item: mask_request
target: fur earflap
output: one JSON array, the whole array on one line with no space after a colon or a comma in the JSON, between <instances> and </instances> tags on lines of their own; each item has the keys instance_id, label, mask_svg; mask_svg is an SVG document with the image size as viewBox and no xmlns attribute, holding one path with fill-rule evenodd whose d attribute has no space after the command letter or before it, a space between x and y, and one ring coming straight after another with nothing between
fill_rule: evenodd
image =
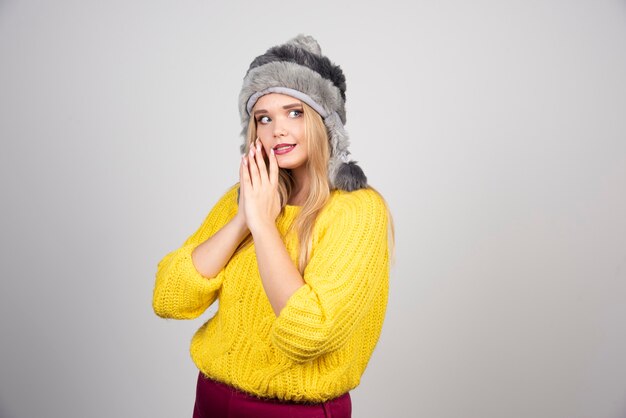
<instances>
[{"instance_id":1,"label":"fur earflap","mask_svg":"<svg viewBox=\"0 0 626 418\"><path fill-rule=\"evenodd\" d=\"M342 163L339 167L335 177L335 188L348 191L352 191L368 187L367 186L367 179L362 169L358 166L356 161L351 161L347 163Z\"/></svg>"}]
</instances>

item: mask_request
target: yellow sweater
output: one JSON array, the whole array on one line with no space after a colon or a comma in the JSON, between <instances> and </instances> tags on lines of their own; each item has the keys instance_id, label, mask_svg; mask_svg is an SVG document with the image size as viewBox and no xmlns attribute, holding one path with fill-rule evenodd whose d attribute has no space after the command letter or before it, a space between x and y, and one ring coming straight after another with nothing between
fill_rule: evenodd
<instances>
[{"instance_id":1,"label":"yellow sweater","mask_svg":"<svg viewBox=\"0 0 626 418\"><path fill-rule=\"evenodd\" d=\"M352 192L333 191L329 202L318 217L314 228L311 258L302 277L306 284L293 294L277 317L273 311L262 286L253 244L233 257L215 278L205 278L198 273L191 260L192 250L226 224L237 212L237 186L224 195L211 211L199 229L178 249L168 254L159 262L153 297L153 307L156 314L164 318L189 319L198 317L219 297L219 310L194 334L190 350L193 361L205 375L259 397L296 401L321 402L341 395L357 386L380 335L387 302L389 269L386 206L376 191L365 189ZM277 219L276 223L292 259L296 264L298 241L294 232L285 235L300 208L288 205Z\"/></svg>"}]
</instances>

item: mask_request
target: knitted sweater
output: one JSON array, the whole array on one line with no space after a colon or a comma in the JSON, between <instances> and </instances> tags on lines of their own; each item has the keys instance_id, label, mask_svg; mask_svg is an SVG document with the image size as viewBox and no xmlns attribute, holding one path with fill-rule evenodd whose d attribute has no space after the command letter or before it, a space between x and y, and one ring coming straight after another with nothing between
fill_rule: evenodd
<instances>
[{"instance_id":1,"label":"knitted sweater","mask_svg":"<svg viewBox=\"0 0 626 418\"><path fill-rule=\"evenodd\" d=\"M386 206L380 196L370 188L351 192L333 191L329 202L317 218L313 233L311 257L303 275L305 284L292 295L278 316L274 313L263 289L253 244L233 256L224 268L213 278L205 278L196 271L191 259L193 249L225 225L237 212L237 186L224 195L211 211L199 229L178 249L165 256L158 265L153 298L153 310L163 318L190 319L198 317L219 297L219 310L194 334L190 350L192 359L201 372L212 378L259 397L295 401L322 402L343 394L357 386L380 335L387 302L389 273ZM298 252L298 241L295 232L287 233L290 225L301 208L287 205L275 221L292 261L296 263Z\"/></svg>"}]
</instances>

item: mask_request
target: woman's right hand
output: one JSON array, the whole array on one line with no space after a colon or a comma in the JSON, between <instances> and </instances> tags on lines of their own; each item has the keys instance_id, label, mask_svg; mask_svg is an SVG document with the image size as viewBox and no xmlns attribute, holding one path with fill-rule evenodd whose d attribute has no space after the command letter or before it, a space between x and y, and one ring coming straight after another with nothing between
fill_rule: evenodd
<instances>
[{"instance_id":1,"label":"woman's right hand","mask_svg":"<svg viewBox=\"0 0 626 418\"><path fill-rule=\"evenodd\" d=\"M244 191L243 182L244 170L248 169L245 164L247 153L242 156L240 161L239 174L239 183L238 202L238 206L237 213L234 218L238 223L248 226L245 215L245 195ZM254 145L249 145L248 149L253 146Z\"/></svg>"},{"instance_id":2,"label":"woman's right hand","mask_svg":"<svg viewBox=\"0 0 626 418\"><path fill-rule=\"evenodd\" d=\"M275 222L281 210L280 197L278 190L278 176L279 170L276 158L272 150L268 158L269 160L267 164L264 159L263 145L258 138L243 160L240 183L244 198L243 199L244 205L240 205L241 210L245 210L245 220L248 228L253 236L262 228L276 228Z\"/></svg>"}]
</instances>

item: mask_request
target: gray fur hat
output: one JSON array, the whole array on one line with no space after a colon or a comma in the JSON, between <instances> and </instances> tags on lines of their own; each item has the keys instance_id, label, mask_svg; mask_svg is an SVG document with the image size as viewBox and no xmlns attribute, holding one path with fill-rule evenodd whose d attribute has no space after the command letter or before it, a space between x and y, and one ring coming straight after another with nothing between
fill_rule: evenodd
<instances>
[{"instance_id":1,"label":"gray fur hat","mask_svg":"<svg viewBox=\"0 0 626 418\"><path fill-rule=\"evenodd\" d=\"M351 191L367 187L367 179L360 167L349 158L350 154L348 150L349 140L344 125L346 121L345 102L346 81L342 69L322 55L320 46L312 36L299 35L283 45L274 46L253 60L244 78L242 89L239 98L239 107L243 129L244 143L241 148L242 154L245 147L245 138L252 108L260 97L269 93L281 93L297 98L317 111L323 119L329 136L331 153L328 170L331 187L344 190Z\"/></svg>"}]
</instances>

